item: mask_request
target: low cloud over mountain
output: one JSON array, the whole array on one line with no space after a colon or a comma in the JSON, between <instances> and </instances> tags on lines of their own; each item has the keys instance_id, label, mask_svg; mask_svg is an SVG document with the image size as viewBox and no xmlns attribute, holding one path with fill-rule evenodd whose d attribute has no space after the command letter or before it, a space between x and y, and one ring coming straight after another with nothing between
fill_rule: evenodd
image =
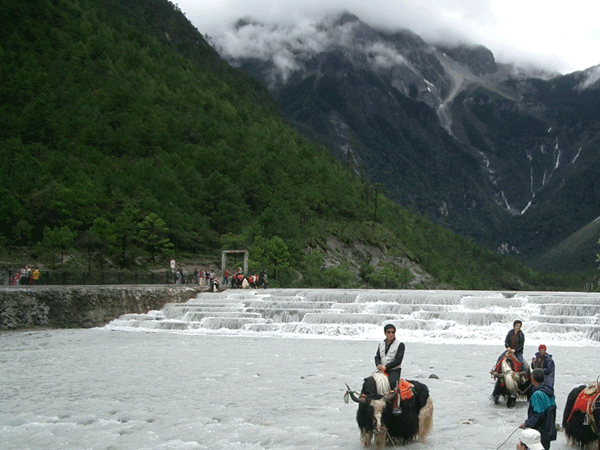
<instances>
[{"instance_id":1,"label":"low cloud over mountain","mask_svg":"<svg viewBox=\"0 0 600 450\"><path fill-rule=\"evenodd\" d=\"M327 143L333 154L375 183L384 185L389 195L403 205L418 210L458 232L492 246L533 256L596 217L600 196L566 207L581 188L581 171L596 163L598 136L598 67L560 77L558 73L500 63L489 49L480 45L432 45L410 30L390 32L372 27L348 13L318 21L269 26L245 18L216 42L221 54L234 65L259 79L276 95L287 118L306 134ZM595 192L595 180L586 188ZM536 222L543 217L545 222L541 229Z\"/></svg>"}]
</instances>

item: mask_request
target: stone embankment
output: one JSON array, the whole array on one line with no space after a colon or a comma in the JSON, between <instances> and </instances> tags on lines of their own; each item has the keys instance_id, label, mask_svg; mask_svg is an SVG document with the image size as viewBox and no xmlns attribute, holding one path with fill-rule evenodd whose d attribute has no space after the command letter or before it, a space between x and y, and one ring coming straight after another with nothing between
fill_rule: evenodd
<instances>
[{"instance_id":1,"label":"stone embankment","mask_svg":"<svg viewBox=\"0 0 600 450\"><path fill-rule=\"evenodd\" d=\"M186 302L207 288L191 285L111 285L109 286L62 286L0 287L0 330L9 330L40 327L77 328L89 328L104 325L125 313L146 313L151 310L159 310L167 303Z\"/></svg>"}]
</instances>

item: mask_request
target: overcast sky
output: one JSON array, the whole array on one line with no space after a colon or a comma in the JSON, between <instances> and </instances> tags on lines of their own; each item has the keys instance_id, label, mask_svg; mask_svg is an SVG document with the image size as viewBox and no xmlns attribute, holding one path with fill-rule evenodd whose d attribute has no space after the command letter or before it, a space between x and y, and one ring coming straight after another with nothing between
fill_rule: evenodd
<instances>
[{"instance_id":1,"label":"overcast sky","mask_svg":"<svg viewBox=\"0 0 600 450\"><path fill-rule=\"evenodd\" d=\"M207 34L216 38L241 17L249 17L265 23L291 24L297 20L317 20L328 14L346 11L354 14L372 27L388 29L409 28L428 41L458 41L484 45L493 51L497 61L527 63L564 73L585 69L600 64L600 3L596 0L547 0L354 0L173 0L202 34Z\"/></svg>"}]
</instances>

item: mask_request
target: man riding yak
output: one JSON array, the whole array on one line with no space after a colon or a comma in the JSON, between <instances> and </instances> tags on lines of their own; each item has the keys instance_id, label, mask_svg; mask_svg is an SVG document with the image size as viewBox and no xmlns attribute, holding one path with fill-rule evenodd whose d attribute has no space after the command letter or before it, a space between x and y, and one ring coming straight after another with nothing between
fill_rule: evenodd
<instances>
[{"instance_id":1,"label":"man riding yak","mask_svg":"<svg viewBox=\"0 0 600 450\"><path fill-rule=\"evenodd\" d=\"M426 385L418 381L401 379L401 366L406 346L395 337L396 327L389 323L384 328L386 338L379 343L375 358L375 363L378 371L365 379L359 396L348 388L347 395L358 404L356 419L361 435L361 441L366 448L374 440L376 448L381 450L387 442L394 444L404 444L417 439L422 442L429 433L433 423L433 403Z\"/></svg>"},{"instance_id":2,"label":"man riding yak","mask_svg":"<svg viewBox=\"0 0 600 450\"><path fill-rule=\"evenodd\" d=\"M507 406L512 408L515 404L518 397L529 398L531 394L532 390L530 379L530 368L523 360L523 352L525 337L521 328L523 323L519 320L513 321L513 328L507 334L505 340L505 351L501 354L491 372L492 377L496 379L494 390L492 396L494 403L498 403L501 396L505 398Z\"/></svg>"},{"instance_id":3,"label":"man riding yak","mask_svg":"<svg viewBox=\"0 0 600 450\"><path fill-rule=\"evenodd\" d=\"M405 344L395 338L396 329L393 324L388 324L384 326L385 339L379 343L375 358L375 363L376 367L379 371L387 374L391 389L395 389L398 385L401 374L401 366L405 350ZM396 413L398 408L399 402L398 401L395 406Z\"/></svg>"}]
</instances>

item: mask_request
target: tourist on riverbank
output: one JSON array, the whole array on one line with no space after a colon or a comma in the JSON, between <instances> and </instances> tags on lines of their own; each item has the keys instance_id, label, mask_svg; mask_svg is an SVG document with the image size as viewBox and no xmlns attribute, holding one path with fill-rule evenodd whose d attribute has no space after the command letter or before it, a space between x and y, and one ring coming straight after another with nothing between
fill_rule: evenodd
<instances>
[{"instance_id":1,"label":"tourist on riverbank","mask_svg":"<svg viewBox=\"0 0 600 450\"><path fill-rule=\"evenodd\" d=\"M36 268L34 268L32 272L31 280L31 284L35 284L38 283L40 276L41 275L39 270Z\"/></svg>"},{"instance_id":2,"label":"tourist on riverbank","mask_svg":"<svg viewBox=\"0 0 600 450\"><path fill-rule=\"evenodd\" d=\"M229 284L229 279L230 273L226 268L223 275L223 282L224 286L230 285Z\"/></svg>"}]
</instances>

